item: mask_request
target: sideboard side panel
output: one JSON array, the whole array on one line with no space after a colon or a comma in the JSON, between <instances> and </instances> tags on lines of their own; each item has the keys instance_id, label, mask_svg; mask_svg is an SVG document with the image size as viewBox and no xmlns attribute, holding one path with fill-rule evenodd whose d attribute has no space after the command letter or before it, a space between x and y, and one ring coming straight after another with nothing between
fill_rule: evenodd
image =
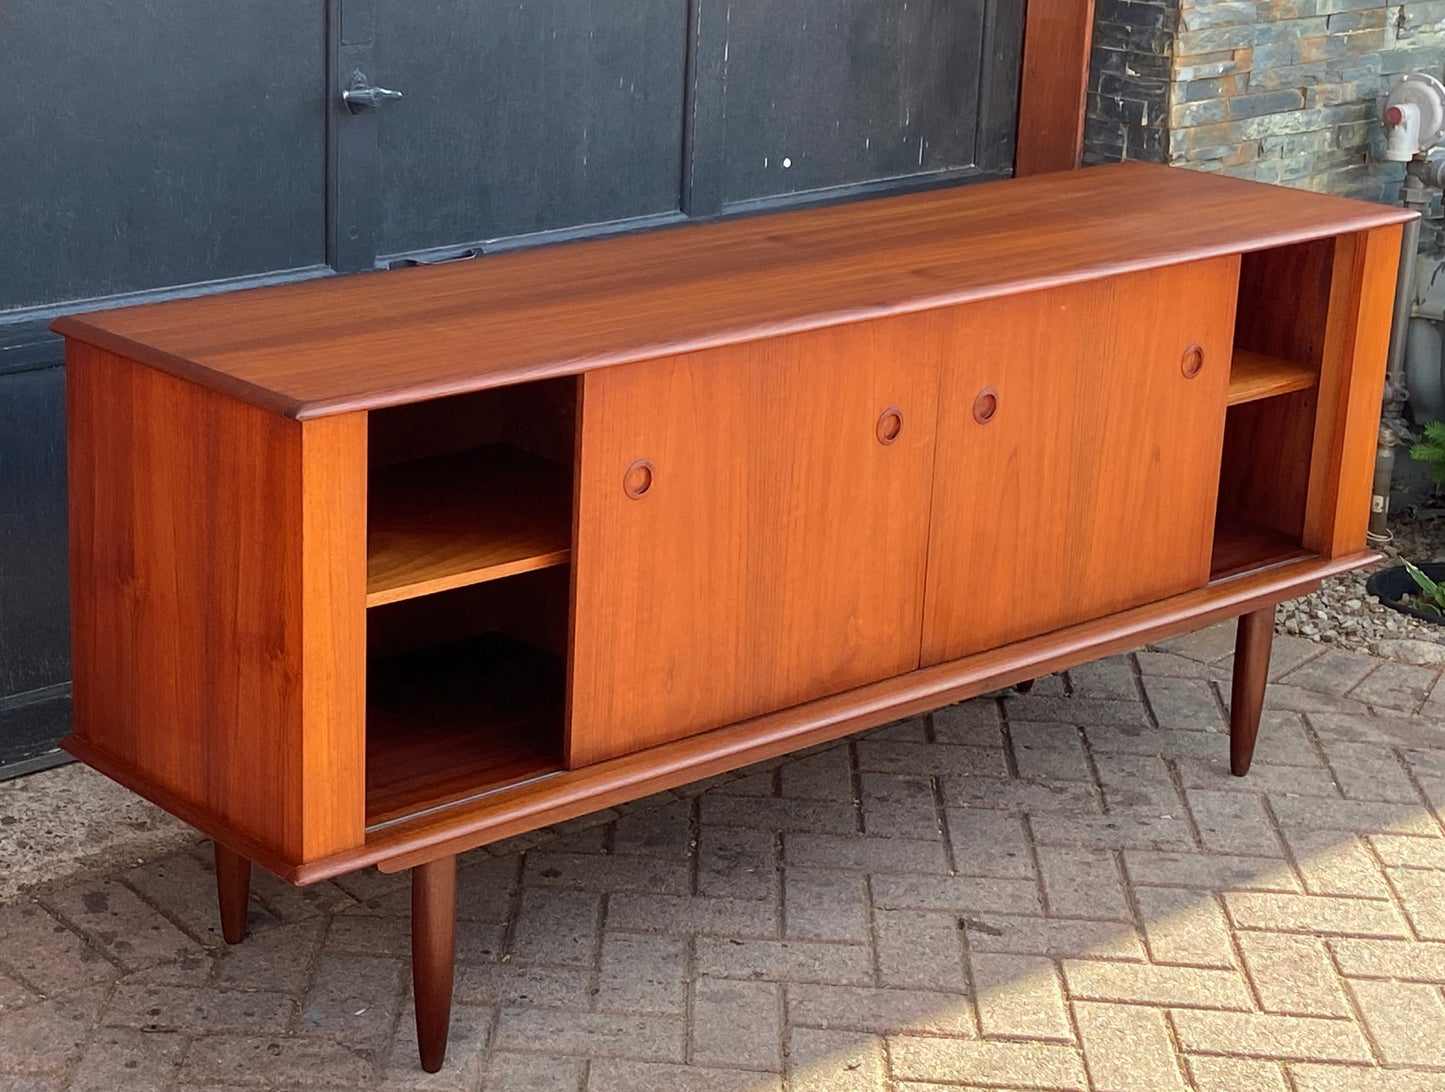
<instances>
[{"instance_id":1,"label":"sideboard side panel","mask_svg":"<svg viewBox=\"0 0 1445 1092\"><path fill-rule=\"evenodd\" d=\"M308 531L349 517L305 512L304 502L316 479L303 472L304 425L95 348L71 342L67 370L75 716L73 733L86 748L123 772L132 788L191 806L212 834L233 833L289 861L361 842L361 809L350 820L307 799L307 761L323 748L337 747L327 758L333 778L349 764L359 785L363 725L341 721L344 707L303 691L306 661L320 657L303 633L306 611L327 601L312 572L320 558L302 544ZM333 737L307 738L308 727L329 719ZM330 831L307 828L317 819L334 825ZM349 729L356 737L350 745L335 747Z\"/></svg>"},{"instance_id":2,"label":"sideboard side panel","mask_svg":"<svg viewBox=\"0 0 1445 1092\"><path fill-rule=\"evenodd\" d=\"M1337 238L1321 369L1309 492L1305 511L1304 546L1327 557L1341 557L1364 549L1369 519L1373 472L1402 233L1401 225L1391 225Z\"/></svg>"}]
</instances>

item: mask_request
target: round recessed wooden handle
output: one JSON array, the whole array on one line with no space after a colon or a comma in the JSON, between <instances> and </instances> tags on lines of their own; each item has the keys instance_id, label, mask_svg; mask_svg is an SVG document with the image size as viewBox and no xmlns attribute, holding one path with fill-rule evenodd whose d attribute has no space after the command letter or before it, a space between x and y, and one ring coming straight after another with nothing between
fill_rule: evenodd
<instances>
[{"instance_id":1,"label":"round recessed wooden handle","mask_svg":"<svg viewBox=\"0 0 1445 1092\"><path fill-rule=\"evenodd\" d=\"M648 459L639 459L632 463L623 474L623 488L628 497L635 500L643 497L651 490L654 480L654 466Z\"/></svg>"},{"instance_id":2,"label":"round recessed wooden handle","mask_svg":"<svg viewBox=\"0 0 1445 1092\"><path fill-rule=\"evenodd\" d=\"M1204 352L1201 346L1194 344L1186 349L1181 360L1181 371L1186 378L1192 379L1198 376L1202 370L1204 363Z\"/></svg>"},{"instance_id":3,"label":"round recessed wooden handle","mask_svg":"<svg viewBox=\"0 0 1445 1092\"><path fill-rule=\"evenodd\" d=\"M995 389L991 387L986 387L976 396L972 410L975 421L980 424L986 424L994 418L998 408L998 395Z\"/></svg>"},{"instance_id":4,"label":"round recessed wooden handle","mask_svg":"<svg viewBox=\"0 0 1445 1092\"><path fill-rule=\"evenodd\" d=\"M888 445L893 443L900 437L903 426L903 419L901 410L896 407L889 407L883 411L877 422L876 429L877 438L881 444Z\"/></svg>"}]
</instances>

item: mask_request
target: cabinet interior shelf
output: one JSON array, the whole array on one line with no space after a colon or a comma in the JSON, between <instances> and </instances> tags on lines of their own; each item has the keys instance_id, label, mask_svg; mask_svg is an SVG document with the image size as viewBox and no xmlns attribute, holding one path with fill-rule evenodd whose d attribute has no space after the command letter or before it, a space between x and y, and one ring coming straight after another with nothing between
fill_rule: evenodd
<instances>
[{"instance_id":1,"label":"cabinet interior shelf","mask_svg":"<svg viewBox=\"0 0 1445 1092\"><path fill-rule=\"evenodd\" d=\"M508 445L495 444L374 469L370 475L367 547L367 607L374 606L565 563L570 559L571 521L570 470Z\"/></svg>"},{"instance_id":2,"label":"cabinet interior shelf","mask_svg":"<svg viewBox=\"0 0 1445 1092\"><path fill-rule=\"evenodd\" d=\"M1210 579L1218 580L1310 555L1302 546L1299 538L1271 528L1221 516L1216 523Z\"/></svg>"},{"instance_id":3,"label":"cabinet interior shelf","mask_svg":"<svg viewBox=\"0 0 1445 1092\"><path fill-rule=\"evenodd\" d=\"M1316 387L1318 379L1316 372L1308 366L1244 349L1235 348L1233 356L1228 392L1228 404L1233 405Z\"/></svg>"},{"instance_id":4,"label":"cabinet interior shelf","mask_svg":"<svg viewBox=\"0 0 1445 1092\"><path fill-rule=\"evenodd\" d=\"M558 658L501 634L489 634L372 662L367 675L366 823L369 828L560 770L565 668Z\"/></svg>"}]
</instances>

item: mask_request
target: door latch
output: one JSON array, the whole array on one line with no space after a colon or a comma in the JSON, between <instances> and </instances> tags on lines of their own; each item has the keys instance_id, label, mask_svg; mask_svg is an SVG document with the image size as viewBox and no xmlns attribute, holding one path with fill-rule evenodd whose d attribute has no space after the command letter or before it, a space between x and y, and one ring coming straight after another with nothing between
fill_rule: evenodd
<instances>
[{"instance_id":1,"label":"door latch","mask_svg":"<svg viewBox=\"0 0 1445 1092\"><path fill-rule=\"evenodd\" d=\"M389 101L403 98L403 92L382 87L371 86L365 74L358 69L353 72L350 86L342 92L342 99L351 113L356 114L364 109L373 108Z\"/></svg>"}]
</instances>

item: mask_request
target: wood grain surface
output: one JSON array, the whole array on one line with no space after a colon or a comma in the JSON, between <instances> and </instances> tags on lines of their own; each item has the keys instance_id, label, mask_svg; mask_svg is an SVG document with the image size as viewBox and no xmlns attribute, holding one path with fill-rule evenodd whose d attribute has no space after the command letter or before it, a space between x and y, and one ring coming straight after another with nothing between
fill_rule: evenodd
<instances>
[{"instance_id":1,"label":"wood grain surface","mask_svg":"<svg viewBox=\"0 0 1445 1092\"><path fill-rule=\"evenodd\" d=\"M1404 221L1414 215L1405 210L1154 165L1129 163L504 254L462 264L364 274L61 318L54 329L289 415L307 417L391 405L866 318L1003 295L1121 272L1268 247Z\"/></svg>"},{"instance_id":2,"label":"wood grain surface","mask_svg":"<svg viewBox=\"0 0 1445 1092\"><path fill-rule=\"evenodd\" d=\"M917 667L942 326L937 313L881 320L587 373L582 396L568 765L580 766ZM653 466L653 486L636 500L623 489L628 468L643 458Z\"/></svg>"},{"instance_id":3,"label":"wood grain surface","mask_svg":"<svg viewBox=\"0 0 1445 1092\"><path fill-rule=\"evenodd\" d=\"M1086 100L1091 62L1095 0L1027 0L1027 17L1020 88L1019 122L1015 159L1015 176L1020 178L1052 171L1069 170L1079 167L1083 150Z\"/></svg>"},{"instance_id":4,"label":"wood grain surface","mask_svg":"<svg viewBox=\"0 0 1445 1092\"><path fill-rule=\"evenodd\" d=\"M1238 258L1225 257L957 308L948 314L954 328L940 396L938 452L930 529L922 663L938 663L1202 586L1208 579L1230 360ZM998 406L991 419L979 421L976 404L983 391L993 392ZM1192 379L1185 374L1184 357L1202 349L1202 368Z\"/></svg>"},{"instance_id":5,"label":"wood grain surface","mask_svg":"<svg viewBox=\"0 0 1445 1092\"><path fill-rule=\"evenodd\" d=\"M560 660L497 634L489 634L371 663L369 671L367 721L366 818L369 827L561 768L565 668Z\"/></svg>"},{"instance_id":6,"label":"wood grain surface","mask_svg":"<svg viewBox=\"0 0 1445 1092\"><path fill-rule=\"evenodd\" d=\"M571 551L571 470L507 445L500 444L401 463L371 472L367 537L367 603L369 607L566 563Z\"/></svg>"},{"instance_id":7,"label":"wood grain surface","mask_svg":"<svg viewBox=\"0 0 1445 1092\"><path fill-rule=\"evenodd\" d=\"M1318 370L1310 366L1236 347L1234 351L1228 390L1228 402L1230 406L1302 390L1309 390L1318 384Z\"/></svg>"},{"instance_id":8,"label":"wood grain surface","mask_svg":"<svg viewBox=\"0 0 1445 1092\"><path fill-rule=\"evenodd\" d=\"M136 770L213 821L212 832L246 856L253 841L293 865L361 843L363 794L365 419L362 413L300 424L83 344L71 343L67 356L74 737Z\"/></svg>"},{"instance_id":9,"label":"wood grain surface","mask_svg":"<svg viewBox=\"0 0 1445 1092\"><path fill-rule=\"evenodd\" d=\"M1402 231L1398 224L1340 237L1335 248L1310 471L1310 483L1304 523L1304 546L1324 556L1342 556L1361 549L1366 542L1383 386Z\"/></svg>"}]
</instances>

